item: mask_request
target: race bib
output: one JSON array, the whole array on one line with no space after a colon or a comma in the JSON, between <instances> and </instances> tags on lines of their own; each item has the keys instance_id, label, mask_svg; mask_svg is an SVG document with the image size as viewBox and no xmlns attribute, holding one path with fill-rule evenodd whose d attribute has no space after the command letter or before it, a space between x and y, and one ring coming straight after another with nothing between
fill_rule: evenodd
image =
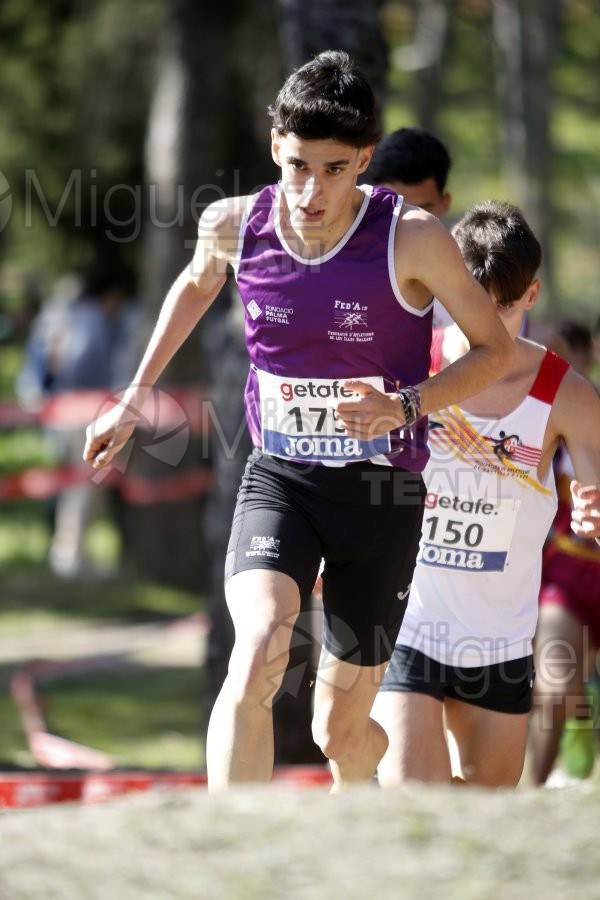
<instances>
[{"instance_id":1,"label":"race bib","mask_svg":"<svg viewBox=\"0 0 600 900\"><path fill-rule=\"evenodd\" d=\"M503 572L505 567L514 532L520 500L511 498L503 499L470 498L443 492L438 493L431 491L426 497L421 540L417 562L423 565L442 568L447 570L477 572Z\"/></svg>"},{"instance_id":2,"label":"race bib","mask_svg":"<svg viewBox=\"0 0 600 900\"><path fill-rule=\"evenodd\" d=\"M337 400L355 398L357 394L342 387L343 379L290 378L275 375L256 369L260 393L262 446L265 453L290 460L310 462L333 466L342 466L349 462L365 460L390 451L390 438L387 434L365 441L346 435L343 425L334 418L333 403ZM384 392L383 378L378 375L359 379Z\"/></svg>"}]
</instances>

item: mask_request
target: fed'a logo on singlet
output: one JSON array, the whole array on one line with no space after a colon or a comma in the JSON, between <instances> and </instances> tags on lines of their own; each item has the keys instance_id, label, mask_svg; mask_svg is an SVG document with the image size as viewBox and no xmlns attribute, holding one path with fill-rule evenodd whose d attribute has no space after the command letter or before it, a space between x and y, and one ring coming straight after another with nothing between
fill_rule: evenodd
<instances>
[{"instance_id":1,"label":"fed'a logo on singlet","mask_svg":"<svg viewBox=\"0 0 600 900\"><path fill-rule=\"evenodd\" d=\"M341 300L333 300L333 328L328 331L328 338L333 341L348 343L371 342L374 337L374 332L369 330L367 314L368 306L355 301Z\"/></svg>"}]
</instances>

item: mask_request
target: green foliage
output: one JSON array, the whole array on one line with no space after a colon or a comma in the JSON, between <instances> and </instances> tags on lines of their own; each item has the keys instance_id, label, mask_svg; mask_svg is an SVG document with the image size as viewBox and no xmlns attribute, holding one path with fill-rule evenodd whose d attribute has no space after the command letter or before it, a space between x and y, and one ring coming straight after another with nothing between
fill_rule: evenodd
<instances>
[{"instance_id":1,"label":"green foliage","mask_svg":"<svg viewBox=\"0 0 600 900\"><path fill-rule=\"evenodd\" d=\"M552 183L548 185L556 212L554 228L554 275L559 305L551 312L577 315L590 323L596 318L598 305L596 286L600 279L600 215L600 176L600 70L596 64L600 37L600 20L594 0L572 0L562 5L561 28L553 74L554 101L551 128L555 151L552 161ZM450 224L472 204L491 197L519 203L503 173L500 152L501 127L495 97L494 72L495 50L491 34L491 6L488 2L452 4L451 41L443 62L442 99L435 130L450 148L453 164L449 187L453 196ZM418 123L414 109L414 77L406 47L415 39L416 3L396 2L385 5L385 20L391 46L396 49L391 55L389 103L385 112L385 130ZM543 291L535 314L551 314Z\"/></svg>"},{"instance_id":2,"label":"green foliage","mask_svg":"<svg viewBox=\"0 0 600 900\"><path fill-rule=\"evenodd\" d=\"M23 356L21 347L14 344L7 344L0 345L0 403L5 399L10 399L14 398L15 392L15 380L22 363ZM3 464L0 457L0 465Z\"/></svg>"},{"instance_id":3,"label":"green foliage","mask_svg":"<svg viewBox=\"0 0 600 900\"><path fill-rule=\"evenodd\" d=\"M115 0L97 0L83 5L56 0L39 6L31 0L5 0L0 5L0 32L3 36L2 64L0 68L2 169L12 189L14 208L8 236L8 252L24 269L39 269L53 276L70 267L83 266L100 257L129 259L136 250L126 244L111 243L106 232L112 222L123 222L131 215L132 195L127 190L115 191L115 186L139 184L142 174L142 150L159 40L166 10L165 0L136 0L124 5ZM113 190L109 209L102 200Z\"/></svg>"},{"instance_id":4,"label":"green foliage","mask_svg":"<svg viewBox=\"0 0 600 900\"><path fill-rule=\"evenodd\" d=\"M10 185L14 206L10 225L0 235L5 263L3 281L11 271L36 272L43 286L67 268L84 266L99 258L137 263L143 202L137 192L143 177L143 143L164 26L170 10L166 0L95 0L83 5L67 0L53 0L40 6L32 0L1 0L0 5L0 37L2 41L0 128L1 168ZM591 253L597 258L599 184L596 175L600 158L600 70L596 64L600 22L594 0L571 0L561 5L561 27L552 79L556 98L552 126L554 145L552 196L557 207L556 277L564 308L575 305L592 315L600 263L586 260ZM454 163L451 186L456 217L473 202L492 195L516 201L503 177L500 150L501 127L495 103L495 54L489 1L450 3L451 39L443 59L442 100L436 129L451 147ZM415 41L418 5L412 0L397 0L383 4L383 21L390 47L389 100L384 119L387 130L415 122Z\"/></svg>"}]
</instances>

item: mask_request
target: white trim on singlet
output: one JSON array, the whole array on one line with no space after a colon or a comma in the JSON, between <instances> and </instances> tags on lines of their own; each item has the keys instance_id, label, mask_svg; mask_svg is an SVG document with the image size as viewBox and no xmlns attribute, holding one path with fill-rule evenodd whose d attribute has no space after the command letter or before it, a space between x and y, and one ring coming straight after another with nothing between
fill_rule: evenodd
<instances>
[{"instance_id":1,"label":"white trim on singlet","mask_svg":"<svg viewBox=\"0 0 600 900\"><path fill-rule=\"evenodd\" d=\"M396 231L401 211L404 201L403 197L399 195L394 208L392 222L390 226L388 245L388 271L390 283L395 296L399 303L406 311L419 317L423 317L432 309L434 302L433 296L427 307L419 309L410 306L402 294L397 281L395 269L395 241Z\"/></svg>"},{"instance_id":2,"label":"white trim on singlet","mask_svg":"<svg viewBox=\"0 0 600 900\"><path fill-rule=\"evenodd\" d=\"M281 202L281 188L278 184L274 200L274 225L277 236L284 250L295 260L309 266L318 265L326 262L333 258L348 242L359 226L366 212L372 193L372 187L368 185L362 185L358 188L366 194L356 217L347 231L333 248L322 256L314 258L305 258L291 250L284 238L281 228L280 206Z\"/></svg>"},{"instance_id":3,"label":"white trim on singlet","mask_svg":"<svg viewBox=\"0 0 600 900\"><path fill-rule=\"evenodd\" d=\"M243 248L246 228L249 216L254 206L259 195L259 192L246 196L245 210L240 225L238 237L238 241L235 256L231 263L236 279L238 274Z\"/></svg>"}]
</instances>

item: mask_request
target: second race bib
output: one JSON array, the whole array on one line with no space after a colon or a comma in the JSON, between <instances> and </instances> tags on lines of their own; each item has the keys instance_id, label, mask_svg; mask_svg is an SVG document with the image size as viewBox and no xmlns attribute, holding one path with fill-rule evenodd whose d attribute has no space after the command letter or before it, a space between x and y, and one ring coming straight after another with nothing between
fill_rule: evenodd
<instances>
[{"instance_id":1,"label":"second race bib","mask_svg":"<svg viewBox=\"0 0 600 900\"><path fill-rule=\"evenodd\" d=\"M418 564L465 572L502 572L505 567L514 531L520 499L474 499L447 492L428 492L422 530L422 537L417 560Z\"/></svg>"}]
</instances>

